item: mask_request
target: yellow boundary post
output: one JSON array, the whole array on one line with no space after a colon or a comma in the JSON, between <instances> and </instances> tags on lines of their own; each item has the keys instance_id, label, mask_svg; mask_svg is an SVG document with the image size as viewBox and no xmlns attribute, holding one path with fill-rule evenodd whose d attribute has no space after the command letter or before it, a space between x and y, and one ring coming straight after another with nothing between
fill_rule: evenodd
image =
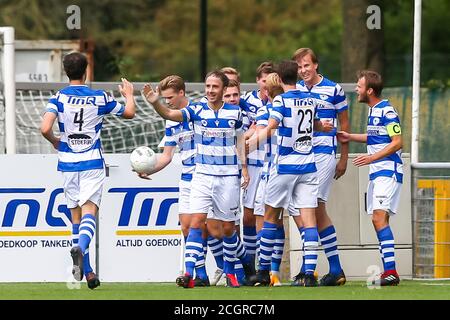
<instances>
[{"instance_id":1,"label":"yellow boundary post","mask_svg":"<svg viewBox=\"0 0 450 320\"><path fill-rule=\"evenodd\" d=\"M429 188L434 190L434 204L435 208L434 213L434 243L435 241L434 250L434 274L435 278L450 278L450 198L450 180L418 180L417 188Z\"/></svg>"}]
</instances>

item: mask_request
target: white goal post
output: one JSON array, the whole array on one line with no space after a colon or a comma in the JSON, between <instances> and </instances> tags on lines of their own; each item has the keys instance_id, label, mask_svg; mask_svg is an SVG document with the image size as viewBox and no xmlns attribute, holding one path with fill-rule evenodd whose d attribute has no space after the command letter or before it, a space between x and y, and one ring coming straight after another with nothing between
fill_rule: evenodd
<instances>
[{"instance_id":1,"label":"white goal post","mask_svg":"<svg viewBox=\"0 0 450 320\"><path fill-rule=\"evenodd\" d=\"M15 35L13 27L0 27L0 35L3 39L3 56L2 63L3 77L0 77L1 81L3 84L3 90L5 105L5 148L7 154L16 154L16 124L15 105L16 99L15 76L15 46L14 41Z\"/></svg>"}]
</instances>

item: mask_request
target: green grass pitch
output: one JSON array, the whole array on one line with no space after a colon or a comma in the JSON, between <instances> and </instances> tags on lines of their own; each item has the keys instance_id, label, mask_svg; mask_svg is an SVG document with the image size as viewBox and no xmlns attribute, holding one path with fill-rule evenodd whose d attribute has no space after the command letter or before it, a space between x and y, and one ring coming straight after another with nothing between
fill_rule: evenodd
<instances>
[{"instance_id":1,"label":"green grass pitch","mask_svg":"<svg viewBox=\"0 0 450 320\"><path fill-rule=\"evenodd\" d=\"M399 286L369 289L364 281L349 281L342 287L322 287L312 288L292 287L287 283L280 287L244 287L238 288L216 287L208 287L188 289L180 288L173 283L102 283L100 287L93 290L88 289L85 282L81 282L80 288L69 289L67 283L0 283L0 300L7 300L11 299L18 300L74 300L78 299L125 300L264 300L392 300L450 300L450 281L422 281L402 280Z\"/></svg>"}]
</instances>

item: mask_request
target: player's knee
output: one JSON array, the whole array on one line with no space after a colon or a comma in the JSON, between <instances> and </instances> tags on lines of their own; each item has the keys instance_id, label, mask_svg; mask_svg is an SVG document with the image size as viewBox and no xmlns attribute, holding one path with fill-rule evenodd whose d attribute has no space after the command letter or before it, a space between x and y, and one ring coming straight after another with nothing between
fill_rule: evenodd
<instances>
[{"instance_id":1,"label":"player's knee","mask_svg":"<svg viewBox=\"0 0 450 320\"><path fill-rule=\"evenodd\" d=\"M235 231L235 229L234 225L228 224L224 224L223 228L223 232L225 236L230 237L228 236L232 236Z\"/></svg>"},{"instance_id":2,"label":"player's knee","mask_svg":"<svg viewBox=\"0 0 450 320\"><path fill-rule=\"evenodd\" d=\"M221 229L217 228L209 228L208 226L208 231L209 235L217 239L222 239L223 237L223 231Z\"/></svg>"},{"instance_id":3,"label":"player's knee","mask_svg":"<svg viewBox=\"0 0 450 320\"><path fill-rule=\"evenodd\" d=\"M247 208L244 208L243 225L246 226L255 226L256 220L255 215L254 217L253 211Z\"/></svg>"},{"instance_id":4,"label":"player's knee","mask_svg":"<svg viewBox=\"0 0 450 320\"><path fill-rule=\"evenodd\" d=\"M183 236L187 237L189 233L189 226L187 225L182 225L181 228L181 230L183 234Z\"/></svg>"},{"instance_id":5,"label":"player's knee","mask_svg":"<svg viewBox=\"0 0 450 320\"><path fill-rule=\"evenodd\" d=\"M376 230L379 230L385 227L388 223L387 219L387 215L384 211L376 210L375 210L372 215L372 222Z\"/></svg>"}]
</instances>

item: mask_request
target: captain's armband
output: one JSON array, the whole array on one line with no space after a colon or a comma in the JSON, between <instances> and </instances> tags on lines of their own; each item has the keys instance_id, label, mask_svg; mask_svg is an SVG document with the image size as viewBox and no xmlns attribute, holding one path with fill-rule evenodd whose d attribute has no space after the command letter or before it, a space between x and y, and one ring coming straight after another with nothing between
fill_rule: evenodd
<instances>
[{"instance_id":1,"label":"captain's armband","mask_svg":"<svg viewBox=\"0 0 450 320\"><path fill-rule=\"evenodd\" d=\"M390 123L386 126L387 130L388 133L390 137L394 136L401 135L401 127L399 123L393 122L391 123Z\"/></svg>"}]
</instances>

